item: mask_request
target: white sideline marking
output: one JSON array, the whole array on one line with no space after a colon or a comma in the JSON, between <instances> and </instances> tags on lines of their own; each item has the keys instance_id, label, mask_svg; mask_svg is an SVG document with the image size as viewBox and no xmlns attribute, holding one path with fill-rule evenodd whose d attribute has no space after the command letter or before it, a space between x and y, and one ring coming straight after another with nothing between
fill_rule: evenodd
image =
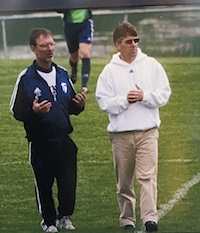
<instances>
[{"instance_id":1,"label":"white sideline marking","mask_svg":"<svg viewBox=\"0 0 200 233\"><path fill-rule=\"evenodd\" d=\"M21 165L24 164L22 165L26 164L30 164L29 161L13 161L15 162L11 161L13 162L6 162L0 163L0 166L15 165Z\"/></svg>"},{"instance_id":2,"label":"white sideline marking","mask_svg":"<svg viewBox=\"0 0 200 233\"><path fill-rule=\"evenodd\" d=\"M178 191L174 194L172 199L166 204L162 204L160 205L161 209L159 210L158 211L158 220L159 220L165 216L173 207L176 203L186 195L187 195L188 192L191 187L192 189L192 187L200 182L200 173L198 173L198 174L184 184L183 184L181 188L177 190ZM139 231L136 232L139 233L144 233L146 232L144 228L144 226L142 226Z\"/></svg>"},{"instance_id":3,"label":"white sideline marking","mask_svg":"<svg viewBox=\"0 0 200 233\"><path fill-rule=\"evenodd\" d=\"M190 159L171 159L167 160L162 160L164 161L160 160L160 162L164 162L167 163L165 162L172 163L174 162L175 164L176 162L179 163L186 163L193 162L197 162L200 160L198 159L194 160Z\"/></svg>"},{"instance_id":4,"label":"white sideline marking","mask_svg":"<svg viewBox=\"0 0 200 233\"><path fill-rule=\"evenodd\" d=\"M161 206L161 208L158 212L158 219L160 219L166 215L173 207L176 202L177 202L185 196L189 190L191 188L195 185L200 182L200 173L199 173L189 181L182 185L182 189L181 187L173 196L173 199L172 199L166 204L159 205Z\"/></svg>"}]
</instances>

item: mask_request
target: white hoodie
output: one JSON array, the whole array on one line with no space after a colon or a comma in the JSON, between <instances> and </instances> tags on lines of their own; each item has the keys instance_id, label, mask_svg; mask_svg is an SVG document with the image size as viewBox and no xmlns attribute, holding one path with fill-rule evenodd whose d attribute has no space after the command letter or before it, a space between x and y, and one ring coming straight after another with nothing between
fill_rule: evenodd
<instances>
[{"instance_id":1,"label":"white hoodie","mask_svg":"<svg viewBox=\"0 0 200 233\"><path fill-rule=\"evenodd\" d=\"M160 126L159 107L163 106L168 102L171 92L167 76L161 64L153 58L149 57L138 48L138 52L136 57L133 62L129 64L126 62L120 59L120 53L114 54L110 63L105 66L99 77L97 82L96 95L97 101L101 109L109 114L109 120L110 122L107 128L108 132L119 132L137 130L145 130ZM143 91L143 101L130 104L127 99L127 95L130 90L136 90L136 83Z\"/></svg>"}]
</instances>

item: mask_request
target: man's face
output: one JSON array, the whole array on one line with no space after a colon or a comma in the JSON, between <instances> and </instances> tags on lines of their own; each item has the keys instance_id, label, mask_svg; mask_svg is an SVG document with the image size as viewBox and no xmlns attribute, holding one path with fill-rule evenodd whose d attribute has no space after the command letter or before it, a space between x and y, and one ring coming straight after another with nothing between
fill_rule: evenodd
<instances>
[{"instance_id":1,"label":"man's face","mask_svg":"<svg viewBox=\"0 0 200 233\"><path fill-rule=\"evenodd\" d=\"M121 54L121 58L126 61L127 61L126 59L130 60L134 60L137 54L138 45L139 39L140 38L132 36L128 36L124 38L123 38L121 42L120 43L116 42L116 47Z\"/></svg>"},{"instance_id":2,"label":"man's face","mask_svg":"<svg viewBox=\"0 0 200 233\"><path fill-rule=\"evenodd\" d=\"M37 60L38 64L42 67L46 64L51 64L53 60L54 56L54 51L55 43L51 35L45 35L41 34L36 40L36 46L31 46L32 51L35 53Z\"/></svg>"}]
</instances>

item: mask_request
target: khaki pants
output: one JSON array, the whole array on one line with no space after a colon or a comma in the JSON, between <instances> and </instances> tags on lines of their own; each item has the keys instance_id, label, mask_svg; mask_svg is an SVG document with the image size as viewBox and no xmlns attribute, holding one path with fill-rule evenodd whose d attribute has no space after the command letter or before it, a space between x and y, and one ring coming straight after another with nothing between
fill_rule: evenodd
<instances>
[{"instance_id":1,"label":"khaki pants","mask_svg":"<svg viewBox=\"0 0 200 233\"><path fill-rule=\"evenodd\" d=\"M157 175L158 153L158 128L154 128L149 130L143 131L120 132L118 133L110 133L110 139L112 146L114 161L114 165L116 173L117 183L117 194L118 202L120 210L120 226L123 226L129 224L135 225L136 220L135 211L136 200L133 183L134 181L134 174L136 175L136 179L139 184L141 188L140 193L140 212L142 223L144 224L148 221L153 221L157 222L158 219L157 214Z\"/></svg>"}]
</instances>

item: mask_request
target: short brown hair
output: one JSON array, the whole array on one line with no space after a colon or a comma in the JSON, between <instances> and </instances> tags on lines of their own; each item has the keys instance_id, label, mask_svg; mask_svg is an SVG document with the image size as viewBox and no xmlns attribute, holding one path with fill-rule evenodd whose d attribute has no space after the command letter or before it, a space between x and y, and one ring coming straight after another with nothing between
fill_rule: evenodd
<instances>
[{"instance_id":1,"label":"short brown hair","mask_svg":"<svg viewBox=\"0 0 200 233\"><path fill-rule=\"evenodd\" d=\"M31 45L36 46L36 40L41 34L44 35L49 35L53 37L52 33L49 29L41 28L37 28L33 29L29 38L29 41L30 47Z\"/></svg>"},{"instance_id":2,"label":"short brown hair","mask_svg":"<svg viewBox=\"0 0 200 233\"><path fill-rule=\"evenodd\" d=\"M113 40L115 45L116 42L120 43L122 40L124 38L128 36L134 36L136 37L138 35L136 29L132 24L127 21L124 21L118 25L115 30L113 34Z\"/></svg>"}]
</instances>

